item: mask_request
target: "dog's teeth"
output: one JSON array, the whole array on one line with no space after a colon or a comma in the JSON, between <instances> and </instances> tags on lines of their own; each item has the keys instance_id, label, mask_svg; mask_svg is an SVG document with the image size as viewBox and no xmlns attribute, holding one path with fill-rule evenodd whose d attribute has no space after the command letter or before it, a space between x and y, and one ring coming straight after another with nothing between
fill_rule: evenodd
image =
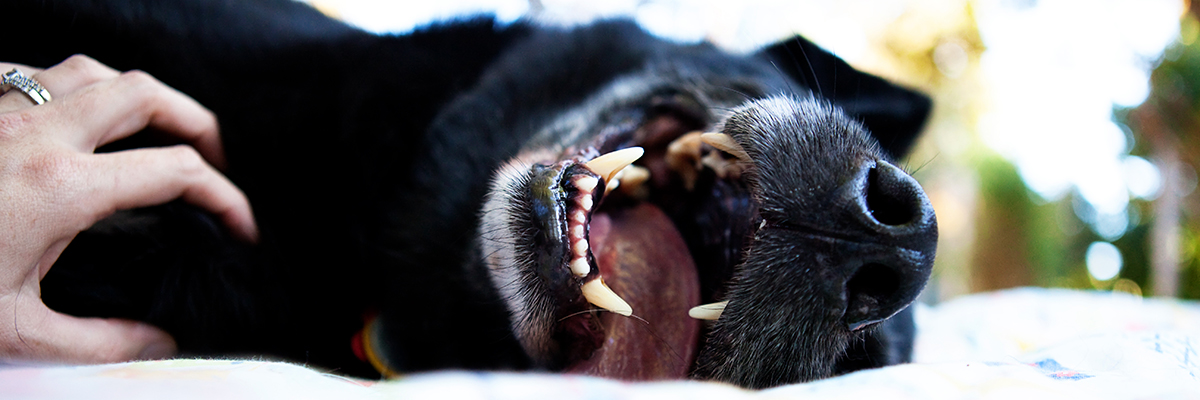
<instances>
[{"instance_id":1,"label":"dog's teeth","mask_svg":"<svg viewBox=\"0 0 1200 400\"><path fill-rule=\"evenodd\" d=\"M585 176L576 180L576 187L580 189L581 192L590 193L594 190L598 183L598 179L594 177L589 176Z\"/></svg>"},{"instance_id":2,"label":"dog's teeth","mask_svg":"<svg viewBox=\"0 0 1200 400\"><path fill-rule=\"evenodd\" d=\"M577 255L585 255L589 247L587 240L581 240L576 242L574 246L574 250Z\"/></svg>"},{"instance_id":3,"label":"dog's teeth","mask_svg":"<svg viewBox=\"0 0 1200 400\"><path fill-rule=\"evenodd\" d=\"M598 277L582 285L581 290L586 300L593 305L624 316L630 316L632 313L632 309L627 302L626 302L603 283L601 278Z\"/></svg>"},{"instance_id":4,"label":"dog's teeth","mask_svg":"<svg viewBox=\"0 0 1200 400\"><path fill-rule=\"evenodd\" d=\"M574 214L573 218L577 222L581 224L585 223L586 221L586 216L585 212L581 210L577 210Z\"/></svg>"},{"instance_id":5,"label":"dog's teeth","mask_svg":"<svg viewBox=\"0 0 1200 400\"><path fill-rule=\"evenodd\" d=\"M690 192L694 189L700 167L700 161L702 154L702 142L700 139L701 132L696 131L686 134L674 140L668 145L667 152L665 159L673 172L679 175L686 190Z\"/></svg>"},{"instance_id":6,"label":"dog's teeth","mask_svg":"<svg viewBox=\"0 0 1200 400\"><path fill-rule=\"evenodd\" d=\"M685 134L674 140L668 145L666 157L669 165L674 168L682 169L686 168L691 169L697 168L695 164L699 159L701 155L701 143L700 136L704 133L697 131Z\"/></svg>"},{"instance_id":7,"label":"dog's teeth","mask_svg":"<svg viewBox=\"0 0 1200 400\"><path fill-rule=\"evenodd\" d=\"M589 210L591 209L593 205L593 201L591 197L586 195L580 199L580 207L585 210Z\"/></svg>"},{"instance_id":8,"label":"dog's teeth","mask_svg":"<svg viewBox=\"0 0 1200 400\"><path fill-rule=\"evenodd\" d=\"M571 271L577 276L582 277L587 275L590 271L590 266L584 257L580 257L572 261L570 265Z\"/></svg>"},{"instance_id":9,"label":"dog's teeth","mask_svg":"<svg viewBox=\"0 0 1200 400\"><path fill-rule=\"evenodd\" d=\"M717 320L721 315L728 302L729 301L722 301L698 306L691 308L688 313L690 317L703 320Z\"/></svg>"},{"instance_id":10,"label":"dog's teeth","mask_svg":"<svg viewBox=\"0 0 1200 400\"><path fill-rule=\"evenodd\" d=\"M704 133L699 137L702 141L743 161L751 162L751 159L742 147L729 135L722 133Z\"/></svg>"},{"instance_id":11,"label":"dog's teeth","mask_svg":"<svg viewBox=\"0 0 1200 400\"><path fill-rule=\"evenodd\" d=\"M622 171L617 178L620 183L619 186L623 192L631 194L642 186L642 184L650 178L650 171L646 168L634 165L630 165L622 170Z\"/></svg>"},{"instance_id":12,"label":"dog's teeth","mask_svg":"<svg viewBox=\"0 0 1200 400\"><path fill-rule=\"evenodd\" d=\"M605 154L585 163L588 168L604 179L607 185L613 181L613 177L620 171L637 160L644 154L644 150L640 147L632 147Z\"/></svg>"}]
</instances>

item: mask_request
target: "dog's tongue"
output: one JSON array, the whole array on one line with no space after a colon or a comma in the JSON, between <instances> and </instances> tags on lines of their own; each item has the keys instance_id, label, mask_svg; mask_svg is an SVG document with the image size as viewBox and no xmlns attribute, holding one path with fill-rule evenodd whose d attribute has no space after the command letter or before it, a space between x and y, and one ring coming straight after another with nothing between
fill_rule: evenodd
<instances>
[{"instance_id":1,"label":"dog's tongue","mask_svg":"<svg viewBox=\"0 0 1200 400\"><path fill-rule=\"evenodd\" d=\"M631 380L676 379L686 377L697 346L700 322L688 316L688 310L699 303L699 285L695 265L682 238L668 217L657 207L644 203L630 208L593 214L589 230L590 244L605 283L632 306L634 316L645 320L603 312L601 319L605 332L604 344L588 359L570 366L568 372Z\"/></svg>"}]
</instances>

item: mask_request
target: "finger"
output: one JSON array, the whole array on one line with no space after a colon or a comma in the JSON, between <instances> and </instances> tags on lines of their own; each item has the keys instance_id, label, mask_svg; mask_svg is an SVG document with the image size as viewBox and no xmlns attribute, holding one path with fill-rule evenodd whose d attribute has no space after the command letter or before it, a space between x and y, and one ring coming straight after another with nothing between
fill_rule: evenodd
<instances>
[{"instance_id":1,"label":"finger","mask_svg":"<svg viewBox=\"0 0 1200 400\"><path fill-rule=\"evenodd\" d=\"M184 145L162 148L147 148L100 154L87 158L88 162L98 163L84 170L93 175L86 180L91 187L83 193L89 193L88 201L92 203L90 214L95 218L92 222L119 210L160 204L178 198L200 207L217 216L238 238L252 242L257 242L258 231L246 196L225 177L204 161L194 148Z\"/></svg>"},{"instance_id":2,"label":"finger","mask_svg":"<svg viewBox=\"0 0 1200 400\"><path fill-rule=\"evenodd\" d=\"M51 93L52 97L59 98L65 97L83 88L101 81L112 79L118 77L120 72L87 56L81 55L75 55L45 70L32 75L36 79ZM30 75L27 71L25 75Z\"/></svg>"},{"instance_id":3,"label":"finger","mask_svg":"<svg viewBox=\"0 0 1200 400\"><path fill-rule=\"evenodd\" d=\"M9 347L7 354L18 355L22 358L46 361L77 363L104 363L121 362L139 359L157 359L169 357L175 354L177 347L171 336L160 329L146 324L122 319L78 318L55 312L47 308L34 296L29 296L30 300L18 305L18 313L12 321L13 330L0 333L0 347Z\"/></svg>"},{"instance_id":4,"label":"finger","mask_svg":"<svg viewBox=\"0 0 1200 400\"><path fill-rule=\"evenodd\" d=\"M81 55L75 55L54 66L45 70L14 64L6 64L0 63L1 72L6 72L15 67L27 76L31 76L50 92L52 98L57 99L64 98L82 88L93 84L119 76L119 72L89 57ZM15 97L9 98L14 93L6 93L4 98L0 98L0 112L10 111L29 106L34 103L18 90ZM4 65L13 65L10 68Z\"/></svg>"},{"instance_id":5,"label":"finger","mask_svg":"<svg viewBox=\"0 0 1200 400\"><path fill-rule=\"evenodd\" d=\"M223 169L226 165L216 118L214 114L189 97L167 86L148 74L140 71L129 71L111 79L82 88L72 96L51 104L66 114L58 120L70 125L61 130L61 137L82 151L91 151L98 147L131 135L147 127L152 127L186 142L198 150L211 164ZM89 133L81 136L78 132Z\"/></svg>"}]
</instances>

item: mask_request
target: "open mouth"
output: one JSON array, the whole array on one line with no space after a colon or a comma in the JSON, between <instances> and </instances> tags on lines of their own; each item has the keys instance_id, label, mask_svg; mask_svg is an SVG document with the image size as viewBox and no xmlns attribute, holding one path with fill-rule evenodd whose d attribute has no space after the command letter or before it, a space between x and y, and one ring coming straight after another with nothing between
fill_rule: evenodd
<instances>
[{"instance_id":1,"label":"open mouth","mask_svg":"<svg viewBox=\"0 0 1200 400\"><path fill-rule=\"evenodd\" d=\"M721 283L728 280L757 215L748 191L739 179L741 166L735 149L721 150L721 135L701 135L708 128L706 110L686 94L655 95L640 107L639 123L624 124L624 129L604 129L588 141L545 156L513 173L515 190L506 190L510 210L501 227L484 228L485 233L498 229L511 235L493 240L509 242L515 250L507 259L488 260L490 265L515 265L505 272L517 275L497 282L501 288L519 286L506 295L528 302L516 314L518 336L531 355L548 368L592 375L638 380L683 378L689 374L701 340L702 319L717 319L720 305L697 306L720 296ZM506 253L489 251L494 259Z\"/></svg>"},{"instance_id":2,"label":"open mouth","mask_svg":"<svg viewBox=\"0 0 1200 400\"><path fill-rule=\"evenodd\" d=\"M700 301L698 271L684 239L668 216L652 202L638 200L633 193L647 190L644 167L629 164L643 152L639 146L610 153L573 168L560 180L570 187L562 204L566 222L555 231L565 249L548 246L544 255L554 257L565 252L572 282L558 287L566 292L558 294L556 340L563 348L563 369L568 372L637 380L681 378L689 372L699 337L700 323L688 316L688 310Z\"/></svg>"}]
</instances>

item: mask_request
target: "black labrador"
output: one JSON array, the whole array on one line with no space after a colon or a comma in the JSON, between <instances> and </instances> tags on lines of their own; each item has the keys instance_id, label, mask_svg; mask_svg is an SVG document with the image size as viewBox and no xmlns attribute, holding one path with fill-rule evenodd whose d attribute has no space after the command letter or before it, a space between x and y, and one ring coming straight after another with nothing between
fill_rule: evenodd
<instances>
[{"instance_id":1,"label":"black labrador","mask_svg":"<svg viewBox=\"0 0 1200 400\"><path fill-rule=\"evenodd\" d=\"M5 22L3 60L45 67L81 52L122 71L141 68L217 113L228 160L227 174L249 197L263 236L258 246L237 241L209 215L181 203L119 212L78 236L42 282L45 303L65 313L146 320L172 333L184 355L261 355L297 361L359 376L450 368L563 371L632 379L691 378L721 380L756 389L908 361L915 329L907 307L925 286L938 240L934 212L918 183L893 162L911 148L931 108L927 97L859 71L799 36L746 55L729 54L709 44L678 44L652 37L628 21L603 21L567 30L523 22L499 26L486 17L434 25L399 36L369 35L288 0L17 0L7 2ZM145 133L100 151L161 144Z\"/></svg>"}]
</instances>

